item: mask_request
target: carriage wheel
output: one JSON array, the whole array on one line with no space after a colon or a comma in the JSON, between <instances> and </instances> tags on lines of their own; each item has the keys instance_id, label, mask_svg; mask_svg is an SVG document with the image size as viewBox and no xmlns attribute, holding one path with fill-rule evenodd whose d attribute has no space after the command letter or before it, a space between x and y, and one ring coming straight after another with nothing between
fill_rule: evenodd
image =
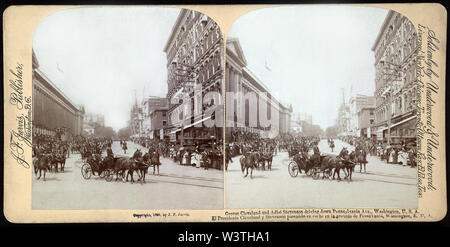
<instances>
[{"instance_id":1,"label":"carriage wheel","mask_svg":"<svg viewBox=\"0 0 450 247\"><path fill-rule=\"evenodd\" d=\"M92 173L92 172L91 168L89 164L84 164L81 169L81 172L84 179L89 179L91 177Z\"/></svg>"},{"instance_id":2,"label":"carriage wheel","mask_svg":"<svg viewBox=\"0 0 450 247\"><path fill-rule=\"evenodd\" d=\"M105 170L104 173L105 177L104 175L106 181L109 182L111 182L113 178L113 174L108 170Z\"/></svg>"},{"instance_id":3,"label":"carriage wheel","mask_svg":"<svg viewBox=\"0 0 450 247\"><path fill-rule=\"evenodd\" d=\"M314 168L312 177L315 181L316 180L320 178L320 170L318 168Z\"/></svg>"},{"instance_id":4,"label":"carriage wheel","mask_svg":"<svg viewBox=\"0 0 450 247\"><path fill-rule=\"evenodd\" d=\"M295 177L297 176L299 171L298 170L298 166L296 162L293 161L289 163L288 168L289 173L291 177Z\"/></svg>"}]
</instances>

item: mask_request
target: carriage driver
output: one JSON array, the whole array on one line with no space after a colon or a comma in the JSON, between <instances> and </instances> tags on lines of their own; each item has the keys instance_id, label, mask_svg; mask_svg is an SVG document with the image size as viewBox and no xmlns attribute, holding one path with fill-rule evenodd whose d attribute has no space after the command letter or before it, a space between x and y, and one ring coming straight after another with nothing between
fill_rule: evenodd
<instances>
[{"instance_id":1,"label":"carriage driver","mask_svg":"<svg viewBox=\"0 0 450 247\"><path fill-rule=\"evenodd\" d=\"M314 165L317 165L320 161L320 151L316 143L315 142L313 149L313 155L311 156L311 160Z\"/></svg>"},{"instance_id":2,"label":"carriage driver","mask_svg":"<svg viewBox=\"0 0 450 247\"><path fill-rule=\"evenodd\" d=\"M107 153L107 155L104 160L104 163L108 164L108 167L112 167L114 158L114 155L112 150L111 147L108 147L106 151Z\"/></svg>"}]
</instances>

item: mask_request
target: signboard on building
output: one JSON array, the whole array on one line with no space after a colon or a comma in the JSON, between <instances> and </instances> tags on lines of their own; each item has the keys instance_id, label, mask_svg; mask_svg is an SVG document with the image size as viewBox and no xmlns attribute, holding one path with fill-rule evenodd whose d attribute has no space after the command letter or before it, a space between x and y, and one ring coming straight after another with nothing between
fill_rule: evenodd
<instances>
[{"instance_id":1,"label":"signboard on building","mask_svg":"<svg viewBox=\"0 0 450 247\"><path fill-rule=\"evenodd\" d=\"M377 140L381 141L382 139L383 141L383 129L381 129L376 132L377 136Z\"/></svg>"}]
</instances>

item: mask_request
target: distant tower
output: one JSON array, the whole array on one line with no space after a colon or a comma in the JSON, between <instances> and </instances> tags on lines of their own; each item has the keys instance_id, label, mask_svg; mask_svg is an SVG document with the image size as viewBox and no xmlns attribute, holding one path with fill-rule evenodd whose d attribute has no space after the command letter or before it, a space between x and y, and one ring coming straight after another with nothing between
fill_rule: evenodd
<instances>
[{"instance_id":1,"label":"distant tower","mask_svg":"<svg viewBox=\"0 0 450 247\"><path fill-rule=\"evenodd\" d=\"M337 122L341 132L346 132L348 129L348 122L349 120L347 112L348 111L345 98L345 89L343 88L341 88L342 96L342 102L339 108L338 113L338 118Z\"/></svg>"}]
</instances>

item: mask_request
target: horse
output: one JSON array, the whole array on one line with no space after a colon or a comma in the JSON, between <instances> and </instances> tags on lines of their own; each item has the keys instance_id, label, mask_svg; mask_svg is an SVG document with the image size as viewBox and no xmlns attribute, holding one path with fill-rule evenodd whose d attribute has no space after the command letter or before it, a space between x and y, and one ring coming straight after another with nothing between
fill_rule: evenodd
<instances>
[{"instance_id":1,"label":"horse","mask_svg":"<svg viewBox=\"0 0 450 247\"><path fill-rule=\"evenodd\" d=\"M149 153L147 153L143 156L142 157L142 153L139 148L133 155L132 158L134 161L134 165L128 169L127 180L130 174L133 180L133 173L135 170L139 177L138 181L145 183L145 176L147 172L149 166L148 162L149 158Z\"/></svg>"},{"instance_id":2,"label":"horse","mask_svg":"<svg viewBox=\"0 0 450 247\"><path fill-rule=\"evenodd\" d=\"M250 177L252 178L253 169L256 168L257 162L257 154L252 152L245 154L240 158L240 161L242 173L244 173L244 170L246 170L246 173L244 177L247 177L248 175L248 170L250 167Z\"/></svg>"},{"instance_id":3,"label":"horse","mask_svg":"<svg viewBox=\"0 0 450 247\"><path fill-rule=\"evenodd\" d=\"M160 156L158 152L156 151L154 151L154 152L150 154L150 165L154 166L153 167L153 174L155 174L155 167L157 171L158 176L160 174L159 171L159 167L161 164L160 160Z\"/></svg>"},{"instance_id":4,"label":"horse","mask_svg":"<svg viewBox=\"0 0 450 247\"><path fill-rule=\"evenodd\" d=\"M269 170L271 170L271 167L273 159L273 153L269 151L270 152L262 152L259 156L259 161L262 165L263 170L265 170L265 164L267 161L268 169Z\"/></svg>"},{"instance_id":5,"label":"horse","mask_svg":"<svg viewBox=\"0 0 450 247\"><path fill-rule=\"evenodd\" d=\"M347 173L345 169L345 165L342 161L339 156L333 155L325 155L321 161L320 171L324 172L323 173L323 177L321 178L325 178L325 174L328 172L332 172L332 179L336 179L335 178L336 173L338 177L338 180L341 180L340 175L340 171L342 168L347 178Z\"/></svg>"},{"instance_id":6,"label":"horse","mask_svg":"<svg viewBox=\"0 0 450 247\"><path fill-rule=\"evenodd\" d=\"M121 176L124 182L125 182L125 177L126 173L124 173L134 166L134 162L135 163L133 159L128 157L117 157L115 158L114 159L114 171L116 175L116 182L119 178L119 174ZM133 183L134 182L133 177L131 179Z\"/></svg>"},{"instance_id":7,"label":"horse","mask_svg":"<svg viewBox=\"0 0 450 247\"><path fill-rule=\"evenodd\" d=\"M36 177L39 170L39 177L37 177L37 180L39 180L42 174L42 171L44 171L44 175L43 179L45 182L45 177L47 170L50 170L51 163L51 159L50 155L46 154L44 154L33 158L33 164Z\"/></svg>"},{"instance_id":8,"label":"horse","mask_svg":"<svg viewBox=\"0 0 450 247\"><path fill-rule=\"evenodd\" d=\"M355 161L356 155L355 151L352 151L349 155L348 151L344 151L346 152L342 152L341 156L339 156L341 160L343 163L345 171L347 171L347 175L346 175L345 179L352 180L352 175L354 168L355 164L356 165Z\"/></svg>"},{"instance_id":9,"label":"horse","mask_svg":"<svg viewBox=\"0 0 450 247\"><path fill-rule=\"evenodd\" d=\"M128 179L128 176L131 176L131 182L134 183L134 179L133 175L134 171L136 171L139 177L138 181L140 181L142 179L142 175L138 173L140 173L139 164L137 163L141 163L142 157L142 152L139 150L141 149L137 149L131 158L128 158L127 166L125 167L124 171L128 171L127 172L125 180L127 183Z\"/></svg>"},{"instance_id":10,"label":"horse","mask_svg":"<svg viewBox=\"0 0 450 247\"><path fill-rule=\"evenodd\" d=\"M365 150L361 149L355 155L355 159L357 166L359 163L360 167L360 173L362 172L362 168L364 165L364 173L366 173L366 165L368 162L366 158L367 155Z\"/></svg>"},{"instance_id":11,"label":"horse","mask_svg":"<svg viewBox=\"0 0 450 247\"><path fill-rule=\"evenodd\" d=\"M60 166L60 168L62 172L64 171L66 160L66 156L64 152L60 153L53 154L53 160L56 170L57 173L58 171L58 163Z\"/></svg>"}]
</instances>

